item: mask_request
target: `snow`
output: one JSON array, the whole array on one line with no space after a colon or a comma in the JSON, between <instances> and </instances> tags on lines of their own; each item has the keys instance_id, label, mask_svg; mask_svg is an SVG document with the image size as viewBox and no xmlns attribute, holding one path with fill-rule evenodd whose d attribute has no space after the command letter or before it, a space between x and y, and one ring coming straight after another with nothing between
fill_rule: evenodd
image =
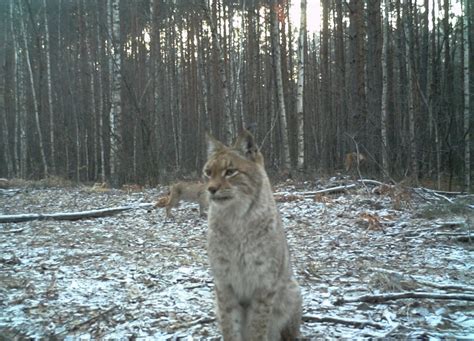
<instances>
[{"instance_id":1,"label":"snow","mask_svg":"<svg viewBox=\"0 0 474 341\"><path fill-rule=\"evenodd\" d=\"M212 278L209 272L205 247L207 222L200 217L197 205L184 203L174 210L174 219L166 219L163 209L150 210L146 204L155 201L166 189L147 189L141 193L128 193L117 190L98 192L86 187L79 188L19 189L0 196L0 213L4 215L23 214L53 214L101 209L111 207L137 207L115 215L74 221L39 220L17 223L0 224L0 334L10 337L19 336L35 338L59 337L68 340L115 339L137 338L153 340L177 340L220 339L214 312L214 298ZM472 244L458 242L450 235L436 235L437 232L465 232L470 229L468 216L453 214L448 217L433 219L421 218L416 213L424 203L415 201L400 210L394 210L391 198L368 193L361 189L351 189L347 193L327 194L323 202L302 195L298 200L278 202L292 253L295 274L302 288L305 318L301 329L303 337L312 338L416 337L427 336L436 339L449 338L474 339L474 302L458 300L405 299L376 304L357 302L335 305L337 298L404 291L419 291L437 293L472 293L474 256ZM308 182L297 187L291 184L278 185L277 192L283 196L302 191L313 191L322 188ZM372 321L373 326L311 321L310 316L326 316L355 321ZM445 289L429 286L429 282L438 285L457 285L461 289Z\"/></svg>"}]
</instances>

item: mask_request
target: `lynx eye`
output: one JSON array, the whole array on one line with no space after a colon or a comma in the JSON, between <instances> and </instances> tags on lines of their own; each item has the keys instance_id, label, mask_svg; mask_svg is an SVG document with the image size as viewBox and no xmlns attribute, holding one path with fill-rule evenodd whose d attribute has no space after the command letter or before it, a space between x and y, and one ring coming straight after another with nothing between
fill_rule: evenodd
<instances>
[{"instance_id":1,"label":"lynx eye","mask_svg":"<svg viewBox=\"0 0 474 341\"><path fill-rule=\"evenodd\" d=\"M225 177L230 177L234 176L239 172L235 169L227 169L225 172Z\"/></svg>"},{"instance_id":2,"label":"lynx eye","mask_svg":"<svg viewBox=\"0 0 474 341\"><path fill-rule=\"evenodd\" d=\"M212 173L210 169L205 169L204 172L203 171L205 177L210 178L212 174L210 173Z\"/></svg>"}]
</instances>

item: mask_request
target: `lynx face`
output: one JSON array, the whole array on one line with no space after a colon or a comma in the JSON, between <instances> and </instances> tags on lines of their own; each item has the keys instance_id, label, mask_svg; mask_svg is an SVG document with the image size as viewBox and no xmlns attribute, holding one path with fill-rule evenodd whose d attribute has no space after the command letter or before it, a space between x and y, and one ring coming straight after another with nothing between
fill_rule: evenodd
<instances>
[{"instance_id":1,"label":"lynx face","mask_svg":"<svg viewBox=\"0 0 474 341\"><path fill-rule=\"evenodd\" d=\"M266 178L263 167L263 160L260 152L256 149L242 149L245 145L246 141L239 139L233 147L227 147L218 141L209 138L209 150L210 156L203 169L203 174L207 181L207 189L209 193L209 198L211 202L217 205L231 205L237 201L242 204L247 201L251 200L256 192L259 188L263 177Z\"/></svg>"}]
</instances>

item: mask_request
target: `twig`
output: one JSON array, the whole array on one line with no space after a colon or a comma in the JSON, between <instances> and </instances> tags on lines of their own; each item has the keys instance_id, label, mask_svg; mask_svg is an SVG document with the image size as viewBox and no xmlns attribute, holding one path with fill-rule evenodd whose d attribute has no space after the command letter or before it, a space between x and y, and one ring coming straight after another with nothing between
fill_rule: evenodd
<instances>
[{"instance_id":1,"label":"twig","mask_svg":"<svg viewBox=\"0 0 474 341\"><path fill-rule=\"evenodd\" d=\"M0 231L0 233L4 234L13 233L19 233L24 231L26 229L22 228L19 228L21 229L14 229L2 231Z\"/></svg>"},{"instance_id":2,"label":"twig","mask_svg":"<svg viewBox=\"0 0 474 341\"><path fill-rule=\"evenodd\" d=\"M357 185L355 184L352 184L348 185L344 185L325 189L316 191L303 192L299 192L296 194L303 196L313 196L317 194L329 193L336 192L340 192L357 187ZM274 193L275 196L282 195L286 195L289 193L280 192L276 192L278 193Z\"/></svg>"},{"instance_id":3,"label":"twig","mask_svg":"<svg viewBox=\"0 0 474 341\"><path fill-rule=\"evenodd\" d=\"M180 329L184 328L188 329L193 326L198 325L202 325L206 324L213 323L216 321L216 318L208 317L202 317L193 321L181 323L174 326L175 329Z\"/></svg>"},{"instance_id":4,"label":"twig","mask_svg":"<svg viewBox=\"0 0 474 341\"><path fill-rule=\"evenodd\" d=\"M434 193L442 195L451 195L453 196L465 194L462 192L444 191L439 190L435 190L424 187L419 187L419 189L432 193Z\"/></svg>"},{"instance_id":5,"label":"twig","mask_svg":"<svg viewBox=\"0 0 474 341\"><path fill-rule=\"evenodd\" d=\"M304 322L322 322L335 323L340 324L351 325L362 328L366 326L370 326L374 327L378 329L385 329L386 325L369 320L365 320L353 319L343 318L335 316L328 316L308 315L304 315L302 318Z\"/></svg>"},{"instance_id":6,"label":"twig","mask_svg":"<svg viewBox=\"0 0 474 341\"><path fill-rule=\"evenodd\" d=\"M470 294L443 294L423 292L403 292L399 293L392 293L373 295L365 295L354 297L348 297L340 298L336 300L335 305L340 305L346 303L360 302L375 303L381 303L394 300L411 298L428 299L451 300L459 300L474 301L474 295Z\"/></svg>"},{"instance_id":7,"label":"twig","mask_svg":"<svg viewBox=\"0 0 474 341\"><path fill-rule=\"evenodd\" d=\"M79 329L81 327L92 323L111 312L119 307L118 305L113 305L113 306L101 312L100 312L96 315L83 321L73 325L71 328L67 329L62 332L56 334L56 336L58 336L66 333L70 333L71 331L75 331ZM71 321L71 320L66 323L66 324Z\"/></svg>"},{"instance_id":8,"label":"twig","mask_svg":"<svg viewBox=\"0 0 474 341\"><path fill-rule=\"evenodd\" d=\"M374 268L373 271L394 275L402 278L406 278L424 285L432 287L443 290L455 290L470 291L474 291L474 286L465 285L457 284L447 284L435 283L422 278L419 276L406 274L391 270L379 268Z\"/></svg>"},{"instance_id":9,"label":"twig","mask_svg":"<svg viewBox=\"0 0 474 341\"><path fill-rule=\"evenodd\" d=\"M385 185L384 183L374 180L370 179L359 179L356 181L360 182L374 185L378 186Z\"/></svg>"}]
</instances>

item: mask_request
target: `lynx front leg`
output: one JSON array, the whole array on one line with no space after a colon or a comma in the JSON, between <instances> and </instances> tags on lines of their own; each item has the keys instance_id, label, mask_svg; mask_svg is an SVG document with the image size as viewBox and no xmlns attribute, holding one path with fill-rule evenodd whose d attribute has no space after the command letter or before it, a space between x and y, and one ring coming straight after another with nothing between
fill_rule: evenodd
<instances>
[{"instance_id":1,"label":"lynx front leg","mask_svg":"<svg viewBox=\"0 0 474 341\"><path fill-rule=\"evenodd\" d=\"M221 288L216 287L217 305L217 314L224 341L243 341L242 336L243 310L236 297L231 287Z\"/></svg>"},{"instance_id":2,"label":"lynx front leg","mask_svg":"<svg viewBox=\"0 0 474 341\"><path fill-rule=\"evenodd\" d=\"M275 341L268 339L269 335L269 327L271 315L272 311L273 301L275 294L274 292L261 292L256 294L252 300L251 304L249 308L248 315L247 324L245 333L246 335L245 339L251 341L255 341L264 340Z\"/></svg>"},{"instance_id":3,"label":"lynx front leg","mask_svg":"<svg viewBox=\"0 0 474 341\"><path fill-rule=\"evenodd\" d=\"M206 215L205 210L205 206L206 208L205 204L201 203L199 203L199 209L200 215L201 217L205 217Z\"/></svg>"},{"instance_id":4,"label":"lynx front leg","mask_svg":"<svg viewBox=\"0 0 474 341\"><path fill-rule=\"evenodd\" d=\"M166 217L168 218L172 218L173 216L171 212L171 210L172 208L177 206L179 202L179 198L177 198L175 194L174 196L172 191L170 197L166 206Z\"/></svg>"}]
</instances>

